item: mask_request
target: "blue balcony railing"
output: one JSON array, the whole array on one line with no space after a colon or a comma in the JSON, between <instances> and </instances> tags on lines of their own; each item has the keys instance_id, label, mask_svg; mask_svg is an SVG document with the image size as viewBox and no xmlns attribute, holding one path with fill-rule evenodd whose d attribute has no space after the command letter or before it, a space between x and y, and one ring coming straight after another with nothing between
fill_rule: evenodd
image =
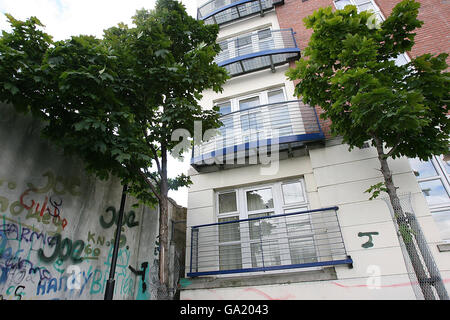
<instances>
[{"instance_id":1,"label":"blue balcony railing","mask_svg":"<svg viewBox=\"0 0 450 320\"><path fill-rule=\"evenodd\" d=\"M216 24L221 25L241 18L260 13L261 15L266 11L271 9L274 5L283 3L283 0L212 0L207 2L198 8L197 19L205 21L206 24Z\"/></svg>"},{"instance_id":2,"label":"blue balcony railing","mask_svg":"<svg viewBox=\"0 0 450 320\"><path fill-rule=\"evenodd\" d=\"M191 162L194 165L200 165L206 163L224 163L231 158L226 155L235 154L244 151L265 146L267 147L277 143L279 147L285 144L302 143L323 140L325 136L321 128L315 109L305 104L300 100L295 100L262 105L248 108L226 114L220 117L223 126L215 132L209 140L193 147L193 156Z\"/></svg>"},{"instance_id":3,"label":"blue balcony railing","mask_svg":"<svg viewBox=\"0 0 450 320\"><path fill-rule=\"evenodd\" d=\"M296 60L300 55L300 50L297 45L292 29L286 29L276 30L264 29L220 42L221 50L214 61L220 66L225 67L231 76L235 76L268 68L274 68L279 65L284 64L292 60Z\"/></svg>"},{"instance_id":4,"label":"blue balcony railing","mask_svg":"<svg viewBox=\"0 0 450 320\"><path fill-rule=\"evenodd\" d=\"M259 214L254 217L250 215L248 219L222 222L191 227L190 256L187 277L193 277L223 274L232 274L328 266L345 264L352 266L353 261L347 254L337 216L338 207L332 207L321 209L311 210L285 214L263 216Z\"/></svg>"}]
</instances>

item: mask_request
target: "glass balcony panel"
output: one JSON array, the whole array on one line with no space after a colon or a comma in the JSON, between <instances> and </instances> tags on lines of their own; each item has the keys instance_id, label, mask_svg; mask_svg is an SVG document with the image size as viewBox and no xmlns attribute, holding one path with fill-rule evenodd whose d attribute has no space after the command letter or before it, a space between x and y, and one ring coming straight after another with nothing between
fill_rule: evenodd
<instances>
[{"instance_id":1,"label":"glass balcony panel","mask_svg":"<svg viewBox=\"0 0 450 320\"><path fill-rule=\"evenodd\" d=\"M212 139L194 147L194 156L192 160L193 165L203 164L203 160L211 156L227 154L236 152L237 148L248 148L257 148L260 143L272 143L264 139L280 139L272 142L275 143L286 143L300 141L313 141L325 139L319 124L317 115L314 109L304 104L300 101L284 101L273 103L266 105L257 105L261 102L257 96L239 101L239 106L240 110L228 113L220 118L223 125L218 131L218 135ZM285 100L282 92L274 92L269 97L269 101ZM222 112L227 112L228 108L225 104L221 107Z\"/></svg>"},{"instance_id":2,"label":"glass balcony panel","mask_svg":"<svg viewBox=\"0 0 450 320\"><path fill-rule=\"evenodd\" d=\"M215 62L220 66L225 67L231 76L236 76L242 74L277 66L288 62L299 57L300 51L296 44L293 32L291 29L276 30L264 29L232 39L220 42L220 46L222 50L216 57Z\"/></svg>"}]
</instances>

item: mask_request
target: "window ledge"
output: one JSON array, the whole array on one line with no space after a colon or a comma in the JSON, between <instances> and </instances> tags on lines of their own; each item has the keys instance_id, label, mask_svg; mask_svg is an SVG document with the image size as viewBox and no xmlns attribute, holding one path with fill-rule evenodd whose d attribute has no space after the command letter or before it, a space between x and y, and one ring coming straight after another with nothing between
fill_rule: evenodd
<instances>
[{"instance_id":1,"label":"window ledge","mask_svg":"<svg viewBox=\"0 0 450 320\"><path fill-rule=\"evenodd\" d=\"M247 276L229 277L205 277L182 279L180 282L182 290L207 289L221 288L255 286L279 284L285 284L316 281L337 280L336 272L334 267L328 267L320 270L315 270L298 272L280 273L267 273L260 275Z\"/></svg>"},{"instance_id":2,"label":"window ledge","mask_svg":"<svg viewBox=\"0 0 450 320\"><path fill-rule=\"evenodd\" d=\"M442 244L437 244L437 245L439 252L450 252L450 243L440 243Z\"/></svg>"}]
</instances>

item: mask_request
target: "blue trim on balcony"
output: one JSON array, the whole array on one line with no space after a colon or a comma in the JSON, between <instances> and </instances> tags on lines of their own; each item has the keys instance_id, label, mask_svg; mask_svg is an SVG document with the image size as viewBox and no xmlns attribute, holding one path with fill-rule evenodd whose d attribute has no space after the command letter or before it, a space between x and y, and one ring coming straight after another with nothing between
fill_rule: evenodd
<instances>
[{"instance_id":1,"label":"blue trim on balcony","mask_svg":"<svg viewBox=\"0 0 450 320\"><path fill-rule=\"evenodd\" d=\"M213 275L228 274L232 274L254 272L261 272L290 269L301 268L317 267L337 265L344 265L342 264L353 265L353 261L350 257L342 260L334 260L318 262L298 264L285 265L264 267L252 268L237 269L216 271L200 272L193 272L187 273L187 276L193 278L193 277Z\"/></svg>"},{"instance_id":2,"label":"blue trim on balcony","mask_svg":"<svg viewBox=\"0 0 450 320\"><path fill-rule=\"evenodd\" d=\"M270 146L272 143L272 139L264 139L255 141L223 148L197 157L193 157L191 160L191 164L197 164L205 160L213 158L217 155L223 156L227 154L234 153L241 151L249 150L251 148L256 148L260 146ZM317 133L312 133L279 137L277 140L279 145L283 144L297 142L313 141L317 141L325 139L323 132Z\"/></svg>"},{"instance_id":3,"label":"blue trim on balcony","mask_svg":"<svg viewBox=\"0 0 450 320\"><path fill-rule=\"evenodd\" d=\"M300 54L300 52L301 52L299 48L283 48L285 49L280 49L266 50L254 53L248 54L230 59L224 61L217 64L221 67L234 63L258 57L280 54L291 53L296 53Z\"/></svg>"}]
</instances>

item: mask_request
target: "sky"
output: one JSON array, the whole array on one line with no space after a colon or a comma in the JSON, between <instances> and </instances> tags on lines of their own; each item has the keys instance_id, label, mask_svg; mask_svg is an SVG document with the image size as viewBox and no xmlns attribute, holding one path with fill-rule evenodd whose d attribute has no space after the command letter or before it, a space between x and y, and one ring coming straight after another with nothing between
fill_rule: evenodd
<instances>
[{"instance_id":1,"label":"sky","mask_svg":"<svg viewBox=\"0 0 450 320\"><path fill-rule=\"evenodd\" d=\"M36 16L45 26L45 30L48 34L52 35L54 40L61 40L69 38L73 35L93 35L100 38L103 34L103 30L116 25L121 22L131 25L131 18L137 9L153 9L155 4L156 0L38 0L0 0L0 30L10 30L7 20L4 14L8 13L20 20L24 20L32 16ZM174 177L181 173L188 173L190 156L186 156L185 161L181 162L175 159L169 159L168 172L169 177ZM170 191L168 195L180 205L187 207L187 188L181 188L177 191ZM197 0L181 0L190 15L196 17Z\"/></svg>"},{"instance_id":2,"label":"sky","mask_svg":"<svg viewBox=\"0 0 450 320\"><path fill-rule=\"evenodd\" d=\"M141 8L150 9L154 8L156 0L0 0L0 30L8 29L9 26L3 13L8 13L19 19L25 19L31 16L36 16L46 27L46 32L52 35L55 40L62 40L74 35L85 34L94 35L98 37L102 36L103 30L122 22L131 24L131 18L134 14L136 10ZM190 15L196 17L196 0L181 0Z\"/></svg>"}]
</instances>

